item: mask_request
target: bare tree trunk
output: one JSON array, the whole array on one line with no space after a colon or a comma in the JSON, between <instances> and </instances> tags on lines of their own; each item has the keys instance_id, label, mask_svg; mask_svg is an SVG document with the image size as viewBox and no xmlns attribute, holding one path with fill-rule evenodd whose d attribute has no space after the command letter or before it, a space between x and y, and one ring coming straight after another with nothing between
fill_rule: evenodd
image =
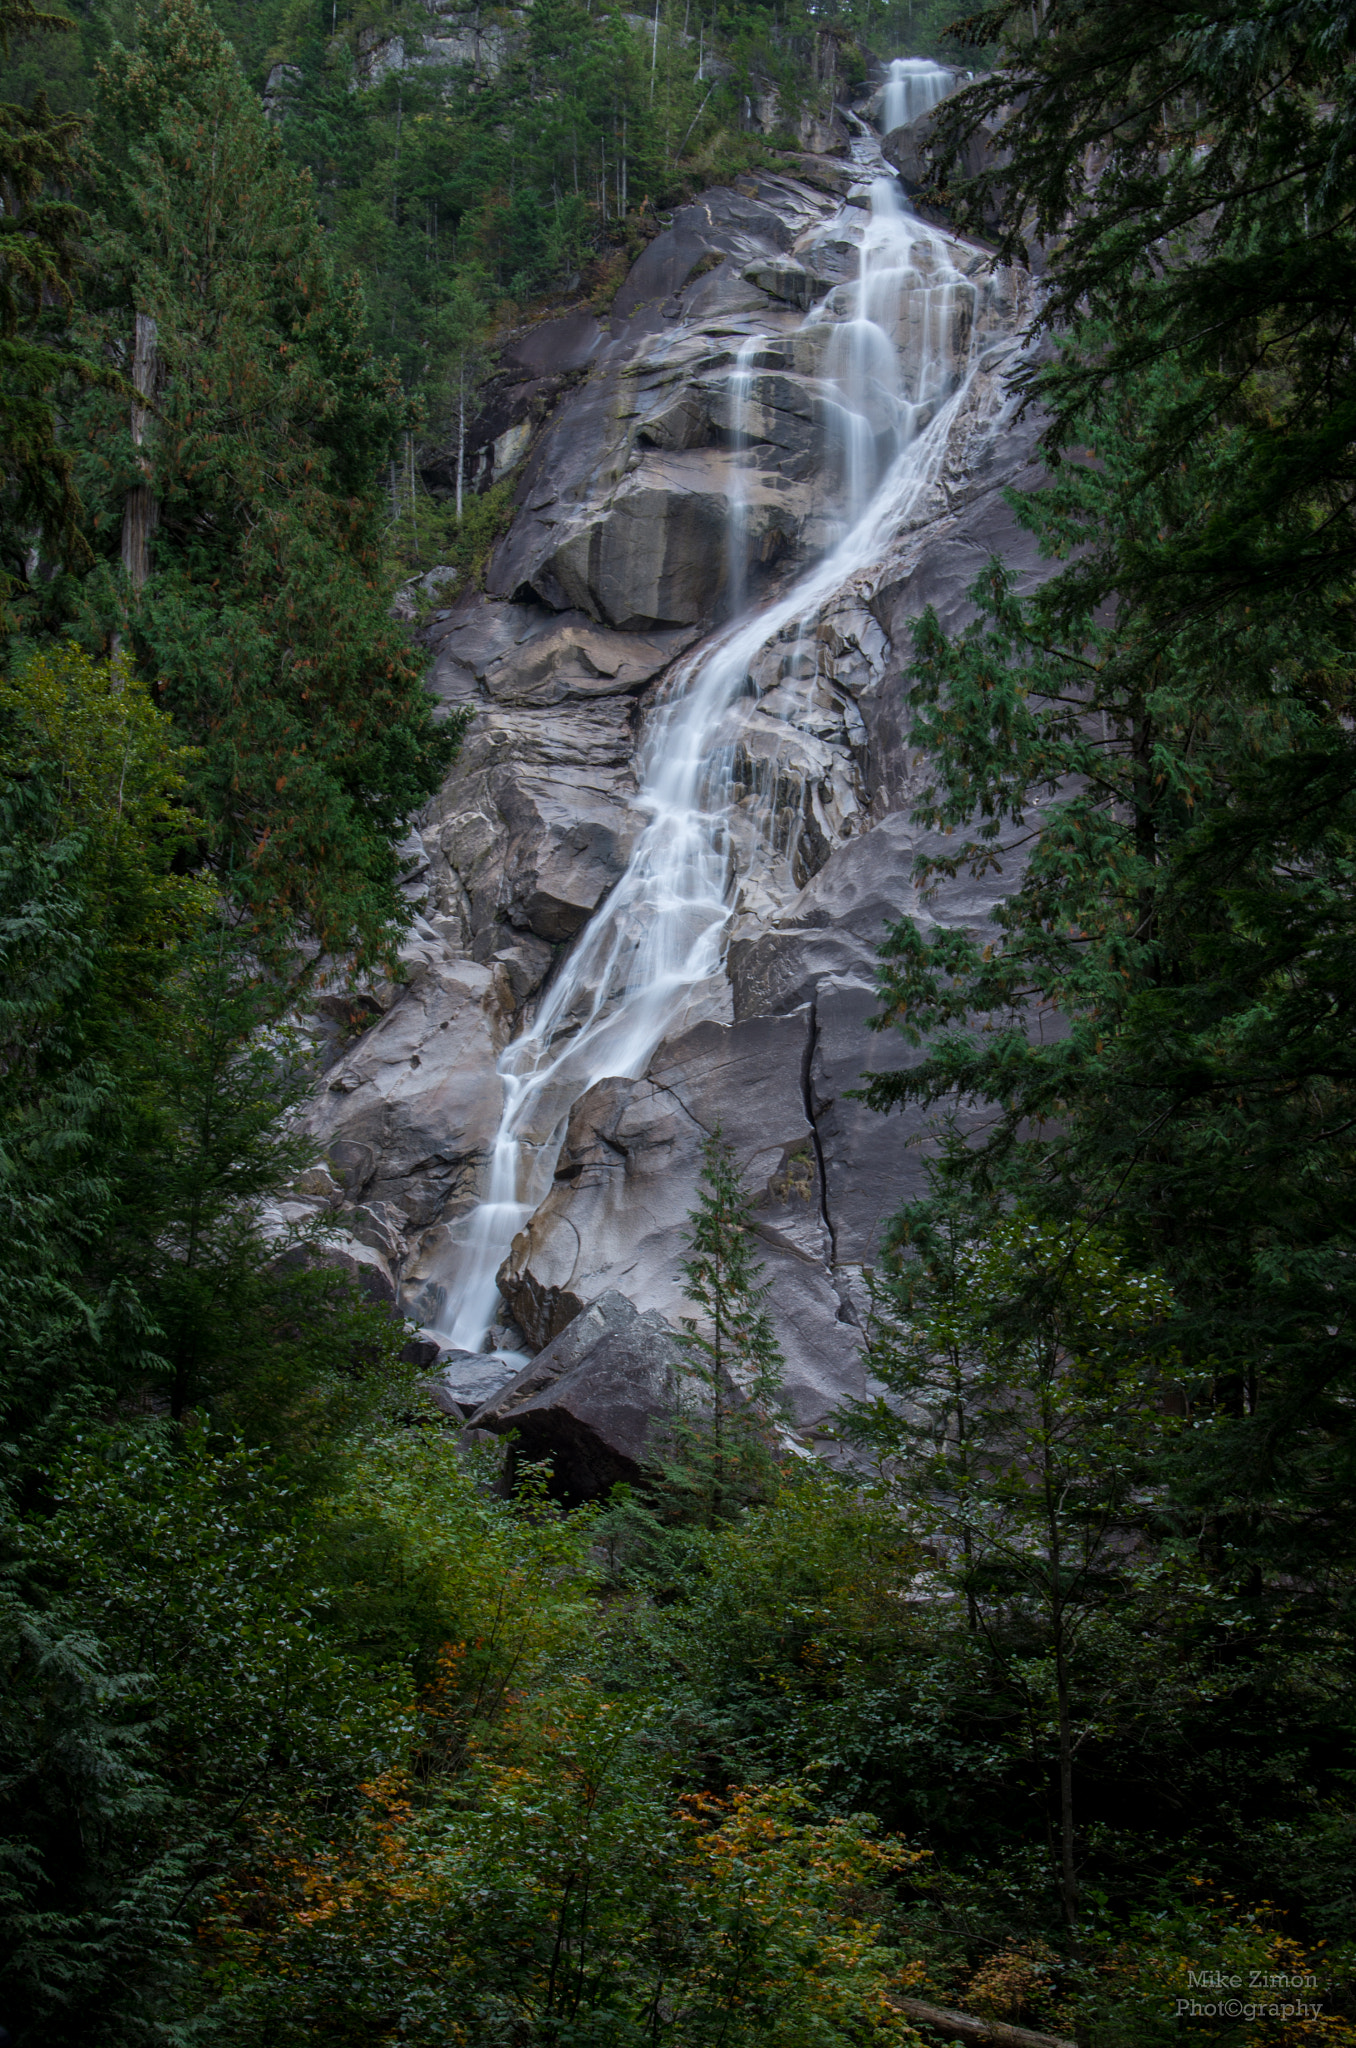
<instances>
[{"instance_id":1,"label":"bare tree trunk","mask_svg":"<svg viewBox=\"0 0 1356 2048\"><path fill-rule=\"evenodd\" d=\"M120 557L133 591L139 594L149 576L149 540L159 523L160 505L148 481L131 488L125 500ZM144 444L158 373L157 326L148 315L136 314L132 377L133 386L138 396L131 407L131 432L134 445L139 449ZM151 464L141 456L138 465L148 478Z\"/></svg>"},{"instance_id":2,"label":"bare tree trunk","mask_svg":"<svg viewBox=\"0 0 1356 2048\"><path fill-rule=\"evenodd\" d=\"M1063 2038L929 2004L912 1998L892 1995L888 2002L908 2018L922 2022L937 2031L980 2048L1075 2048L1075 2044Z\"/></svg>"},{"instance_id":3,"label":"bare tree trunk","mask_svg":"<svg viewBox=\"0 0 1356 2048\"><path fill-rule=\"evenodd\" d=\"M456 515L459 525L462 519L463 507L465 441L465 366L463 361L459 369L458 429L456 473L455 505Z\"/></svg>"},{"instance_id":4,"label":"bare tree trunk","mask_svg":"<svg viewBox=\"0 0 1356 2048\"><path fill-rule=\"evenodd\" d=\"M1065 1919L1071 1934L1077 1936L1079 1899L1075 1853L1074 1808L1074 1758L1070 1704L1070 1684L1062 1630L1056 1635L1055 1656L1057 1700L1060 1796L1061 1893Z\"/></svg>"}]
</instances>

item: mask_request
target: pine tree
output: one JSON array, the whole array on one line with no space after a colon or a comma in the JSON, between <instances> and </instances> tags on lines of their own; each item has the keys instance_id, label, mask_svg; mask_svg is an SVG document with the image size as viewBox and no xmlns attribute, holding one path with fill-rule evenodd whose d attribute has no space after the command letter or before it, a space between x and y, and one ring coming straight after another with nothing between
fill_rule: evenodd
<instances>
[{"instance_id":1,"label":"pine tree","mask_svg":"<svg viewBox=\"0 0 1356 2048\"><path fill-rule=\"evenodd\" d=\"M685 1373L697 1395L695 1407L679 1421L677 1461L669 1476L696 1506L708 1528L732 1516L755 1495L773 1470L773 1437L784 1374L784 1359L765 1305L770 1290L754 1250L753 1200L745 1186L733 1152L718 1126L704 1141L697 1206L690 1212L686 1237L690 1255L683 1261L684 1293L699 1314L683 1317Z\"/></svg>"},{"instance_id":2,"label":"pine tree","mask_svg":"<svg viewBox=\"0 0 1356 2048\"><path fill-rule=\"evenodd\" d=\"M908 1257L895 1256L878 1284L867 1348L868 1369L893 1397L849 1405L842 1417L844 1435L882 1457L889 1491L904 1503L920 1541L942 1545L945 1576L965 1600L970 1635L995 1686L1014 1700L1028 1725L1046 1727L1057 1789L1051 1838L1053 1870L1067 1927L1076 1934L1081 1910L1076 1790L1076 1755L1101 1714L1108 1619L1129 1624L1144 1581L1154 1582L1159 1561L1142 1536L1166 1448L1178 1426L1162 1399L1174 1363L1161 1334L1172 1303L1160 1278L1128 1271L1118 1248L1094 1229L1053 1226L1022 1214L970 1214L955 1203L919 1206Z\"/></svg>"},{"instance_id":3,"label":"pine tree","mask_svg":"<svg viewBox=\"0 0 1356 2048\"><path fill-rule=\"evenodd\" d=\"M40 91L28 107L0 103L0 632L18 623L10 605L28 583L28 552L38 542L53 562L84 563L91 559L80 525L80 500L73 484L71 452L58 443L55 390L74 365L64 336L85 216L67 194L79 175L75 151L82 124L76 117L54 114ZM34 7L29 0L0 0L0 51L8 54L14 36L74 27L62 17Z\"/></svg>"},{"instance_id":4,"label":"pine tree","mask_svg":"<svg viewBox=\"0 0 1356 2048\"><path fill-rule=\"evenodd\" d=\"M136 50L116 49L103 75L96 138L101 154L99 263L106 293L93 332L128 364L138 395L132 405L88 401L80 420L82 478L105 556L102 571L84 587L86 630L124 634L182 731L202 748L194 784L219 882L245 910L257 946L301 934L327 951L387 954L406 919L391 840L447 769L460 728L435 725L418 655L390 617L382 562L384 469L408 422L397 381L366 349L361 291L336 277L306 178L286 167L278 140L210 15L196 0L166 0L139 18Z\"/></svg>"},{"instance_id":5,"label":"pine tree","mask_svg":"<svg viewBox=\"0 0 1356 2048\"><path fill-rule=\"evenodd\" d=\"M1075 346L1033 355L1025 376L1052 420L1046 439L1055 450L1100 443L1130 381L1169 357L1179 365L1180 389L1161 410L1141 465L1148 477L1167 476L1208 431L1247 424L1215 479L1209 518L1169 548L1147 550L1136 570L1161 582L1164 602L1208 618L1221 601L1267 602L1302 587L1320 592L1356 565L1356 452L1350 425L1356 405L1356 247L1353 239L1356 16L1349 5L1221 0L1200 15L1123 0L1045 0L1036 14L1007 0L963 24L973 41L1000 43L999 63L940 108L938 168L967 224L988 236L997 217L1003 257L1025 257L1027 241L1042 237L1050 253L1039 325ZM976 140L985 169L971 181L956 176ZM1001 149L986 142L1001 122Z\"/></svg>"},{"instance_id":6,"label":"pine tree","mask_svg":"<svg viewBox=\"0 0 1356 2048\"><path fill-rule=\"evenodd\" d=\"M1177 604L1155 565L1210 528L1245 426L1214 434L1150 483L1143 454L1184 389L1182 366L1171 361L1123 386L1118 418L1100 423L1097 465L1065 463L1023 517L1070 566L1026 600L995 563L976 590L983 616L950 642L927 616L916 631L913 740L935 772L916 816L936 834L918 872L925 890L1014 861L999 835L1029 823L1020 879L995 912L989 935L922 918L899 924L886 946L881 1020L926 1049L916 1066L869 1083L872 1103L985 1104L983 1130L941 1162L945 1191L979 1207L1019 1198L1047 1219L1097 1221L1118 1236L1132 1263L1163 1270L1175 1299L1175 1334L1201 1399L1229 1425L1185 1440L1179 1482L1218 1570L1288 1608L1288 1576L1351 1568L1352 1421L1356 1156L1351 1018L1356 1010L1356 754L1348 721L1353 617L1345 589L1263 588L1200 614ZM1041 1013L1064 1024L1035 1038L1031 1019Z\"/></svg>"}]
</instances>

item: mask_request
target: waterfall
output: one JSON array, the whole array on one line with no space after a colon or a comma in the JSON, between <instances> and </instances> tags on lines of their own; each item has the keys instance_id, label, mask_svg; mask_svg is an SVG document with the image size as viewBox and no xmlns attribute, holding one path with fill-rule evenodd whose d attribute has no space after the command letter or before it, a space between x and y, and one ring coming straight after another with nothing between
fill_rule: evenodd
<instances>
[{"instance_id":1,"label":"waterfall","mask_svg":"<svg viewBox=\"0 0 1356 2048\"><path fill-rule=\"evenodd\" d=\"M549 1191L573 1105L599 1079L641 1077L658 1046L723 988L723 943L732 912L736 862L729 824L738 738L749 709L751 667L773 640L793 642L782 678L814 688L813 637L823 605L878 562L941 467L952 422L970 381L977 288L955 268L945 237L906 211L893 178L874 178L857 282L836 288L807 315L806 327L826 329L825 404L841 465L838 543L780 596L735 618L673 672L650 714L637 765L645 824L624 873L550 983L533 1023L502 1055L503 1108L482 1201L461 1225L437 1330L455 1348L476 1352L486 1344L500 1304L495 1275L515 1236ZM744 452L757 393L757 351L769 338L756 336L739 348L732 371L732 589L742 589L746 535ZM776 795L770 789L753 807L767 857L778 858ZM866 173L880 164L873 143L862 143L858 160ZM861 215L844 208L842 233Z\"/></svg>"},{"instance_id":2,"label":"waterfall","mask_svg":"<svg viewBox=\"0 0 1356 2048\"><path fill-rule=\"evenodd\" d=\"M884 90L881 124L882 134L908 125L930 110L949 94L955 83L955 73L926 58L897 58L891 61Z\"/></svg>"},{"instance_id":3,"label":"waterfall","mask_svg":"<svg viewBox=\"0 0 1356 2048\"><path fill-rule=\"evenodd\" d=\"M729 378L731 442L734 456L728 500L727 555L727 606L733 617L744 611L747 595L748 473L743 454L752 443L749 409L753 386L753 359L763 339L755 335L741 341Z\"/></svg>"}]
</instances>

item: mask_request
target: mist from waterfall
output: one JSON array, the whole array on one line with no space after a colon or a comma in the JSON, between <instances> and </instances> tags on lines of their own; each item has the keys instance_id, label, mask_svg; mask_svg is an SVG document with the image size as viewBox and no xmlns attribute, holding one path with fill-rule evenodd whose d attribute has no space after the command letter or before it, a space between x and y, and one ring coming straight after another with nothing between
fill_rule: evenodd
<instances>
[{"instance_id":1,"label":"mist from waterfall","mask_svg":"<svg viewBox=\"0 0 1356 2048\"><path fill-rule=\"evenodd\" d=\"M572 1107L599 1079L641 1077L660 1043L723 985L723 947L737 878L729 828L737 738L747 710L750 668L770 641L812 641L822 606L881 557L940 467L952 422L969 383L976 288L955 266L945 237L906 211L893 178L874 179L857 282L837 288L807 316L806 327L829 327L825 360L826 411L840 464L839 540L779 597L736 618L673 672L651 717L637 762L639 808L649 816L625 872L564 961L530 1026L500 1057L504 1104L482 1200L457 1229L456 1259L435 1328L453 1348L476 1353L487 1344L500 1306L496 1274L514 1239L550 1189ZM732 499L730 577L736 593L747 588L747 484L740 468L758 400L758 351L774 337L754 337L738 350L731 374ZM770 798L758 823L770 847L778 827Z\"/></svg>"}]
</instances>

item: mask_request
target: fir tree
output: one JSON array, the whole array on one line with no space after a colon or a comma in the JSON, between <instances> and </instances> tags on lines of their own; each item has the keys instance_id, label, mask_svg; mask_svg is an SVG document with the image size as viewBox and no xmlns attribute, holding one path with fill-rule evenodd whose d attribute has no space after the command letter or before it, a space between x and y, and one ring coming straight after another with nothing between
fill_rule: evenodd
<instances>
[{"instance_id":1,"label":"fir tree","mask_svg":"<svg viewBox=\"0 0 1356 2048\"><path fill-rule=\"evenodd\" d=\"M0 632L17 623L10 604L28 582L29 550L38 542L53 562L85 563L92 559L80 525L81 504L73 483L71 452L58 442L54 392L73 366L63 329L73 303L73 284L85 217L68 195L79 174L75 151L82 124L76 117L53 114L41 90L29 105L0 104ZM29 0L0 0L0 50L7 55L14 36L73 28L65 18L34 7Z\"/></svg>"},{"instance_id":2,"label":"fir tree","mask_svg":"<svg viewBox=\"0 0 1356 2048\"><path fill-rule=\"evenodd\" d=\"M684 1294L699 1314L684 1317L685 1374L696 1391L696 1407L679 1421L677 1466L671 1474L710 1527L737 1512L756 1494L772 1470L772 1442L784 1372L784 1359L765 1305L770 1289L754 1249L753 1199L745 1186L733 1152L718 1127L704 1140L697 1206L690 1212L686 1237L690 1255L683 1261Z\"/></svg>"},{"instance_id":3,"label":"fir tree","mask_svg":"<svg viewBox=\"0 0 1356 2048\"><path fill-rule=\"evenodd\" d=\"M1247 424L1213 483L1209 517L1162 549L1147 546L1134 571L1161 584L1164 603L1208 618L1221 601L1267 602L1349 577L1356 559L1356 460L1351 425L1356 397L1353 127L1356 123L1356 17L1349 6L1221 0L1200 14L1128 0L1047 0L1037 15L1006 0L963 24L973 41L1000 43L1000 63L940 108L938 166L965 221L986 236L1000 218L1000 254L1020 258L1036 236L1051 247L1039 325L1079 346L1032 358L1025 376L1053 421L1047 437L1054 449L1100 444L1131 380L1170 356L1184 373L1141 452L1148 477L1167 477L1209 430ZM968 143L1002 122L1002 151L984 148L977 178L956 180Z\"/></svg>"},{"instance_id":4,"label":"fir tree","mask_svg":"<svg viewBox=\"0 0 1356 2048\"><path fill-rule=\"evenodd\" d=\"M300 931L325 950L387 954L406 919L391 839L446 771L460 728L435 725L418 655L390 616L382 564L384 468L407 423L398 383L363 344L365 313L357 282L337 279L305 176L293 171L209 12L195 0L167 0L139 19L136 50L116 49L103 76L97 128L104 205L99 253L106 295L94 331L130 365L139 398L129 407L93 400L81 415L82 473L106 560L84 593L87 630L124 633L181 729L201 747L194 783L219 881L244 907L257 946Z\"/></svg>"},{"instance_id":5,"label":"fir tree","mask_svg":"<svg viewBox=\"0 0 1356 2048\"><path fill-rule=\"evenodd\" d=\"M1352 613L1342 588L1259 591L1257 602L1217 602L1209 620L1179 608L1141 567L1209 528L1244 426L1205 438L1182 465L1146 482L1142 452L1184 388L1177 363L1125 385L1117 423L1103 421L1096 466L1066 463L1022 515L1052 549L1080 550L1063 573L1025 600L995 564L977 589L982 618L950 642L927 615L916 630L913 742L935 766L917 818L940 833L917 869L925 889L1011 861L1000 835L1032 820L1020 881L995 912L990 936L925 920L901 922L885 947L881 1020L926 1049L916 1066L870 1081L870 1101L985 1104L983 1131L941 1161L944 1190L980 1208L1019 1197L1048 1219L1096 1221L1118 1235L1133 1263L1162 1269L1175 1299L1174 1334L1201 1398L1229 1425L1186 1438L1179 1484L1197 1511L1216 1570L1288 1610L1287 1574L1320 1575L1351 1559L1352 1412L1356 1156L1351 1018L1356 1007L1356 758L1348 717ZM1030 1020L1040 1011L1067 1027L1034 1043Z\"/></svg>"},{"instance_id":6,"label":"fir tree","mask_svg":"<svg viewBox=\"0 0 1356 2048\"><path fill-rule=\"evenodd\" d=\"M1106 1616L1133 1613L1142 1581L1153 1583L1159 1561L1142 1540L1156 1458L1178 1424L1164 1412L1161 1328L1172 1306L1160 1279L1127 1270L1118 1248L1092 1229L1052 1226L1025 1215L971 1215L943 1202L941 1217L921 1204L910 1258L896 1256L878 1286L867 1346L868 1370L890 1393L844 1410L844 1435L883 1457L889 1491L904 1502L920 1541L942 1545L945 1575L965 1599L968 1628L995 1685L1013 1699L1028 1726L1046 1729L1057 1785L1051 1859L1066 1926L1076 1934L1081 1908L1076 1793L1076 1759L1101 1710Z\"/></svg>"}]
</instances>

